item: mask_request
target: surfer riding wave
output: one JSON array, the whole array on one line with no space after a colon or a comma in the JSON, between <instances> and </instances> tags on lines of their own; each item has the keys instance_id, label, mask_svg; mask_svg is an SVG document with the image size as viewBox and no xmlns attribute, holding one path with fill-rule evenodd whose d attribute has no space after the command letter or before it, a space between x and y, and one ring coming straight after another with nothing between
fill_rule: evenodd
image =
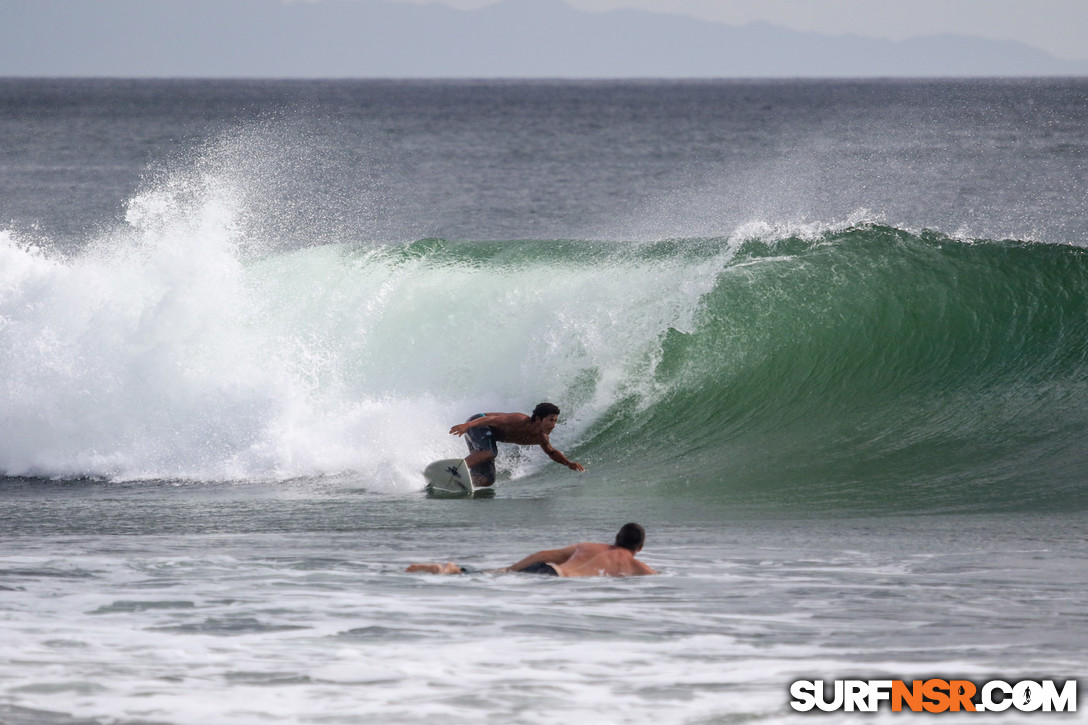
<instances>
[{"instance_id":1,"label":"surfer riding wave","mask_svg":"<svg viewBox=\"0 0 1088 725\"><path fill-rule=\"evenodd\" d=\"M497 412L474 415L465 422L451 427L450 434L465 437L470 453L465 459L471 473L474 486L487 487L494 484L496 475L495 463L499 442L521 445L538 445L551 459L575 471L584 472L583 466L566 458L563 453L550 444L550 435L558 421L560 409L552 403L543 402L537 405L530 416L520 413L501 413Z\"/></svg>"}]
</instances>

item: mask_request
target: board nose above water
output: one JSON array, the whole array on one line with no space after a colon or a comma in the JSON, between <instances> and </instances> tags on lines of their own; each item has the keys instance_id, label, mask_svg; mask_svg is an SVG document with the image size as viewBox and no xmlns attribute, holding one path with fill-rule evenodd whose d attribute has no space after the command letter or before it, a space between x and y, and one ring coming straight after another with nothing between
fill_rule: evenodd
<instances>
[{"instance_id":1,"label":"board nose above water","mask_svg":"<svg viewBox=\"0 0 1088 725\"><path fill-rule=\"evenodd\" d=\"M470 472L464 459L442 459L429 464L424 471L424 476L428 482L429 489L433 492L448 494L472 494L474 490Z\"/></svg>"}]
</instances>

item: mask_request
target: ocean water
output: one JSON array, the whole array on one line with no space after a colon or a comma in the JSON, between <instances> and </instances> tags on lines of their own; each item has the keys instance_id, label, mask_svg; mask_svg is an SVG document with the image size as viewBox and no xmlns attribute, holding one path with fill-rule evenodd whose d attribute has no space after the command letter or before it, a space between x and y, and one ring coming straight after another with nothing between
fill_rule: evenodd
<instances>
[{"instance_id":1,"label":"ocean water","mask_svg":"<svg viewBox=\"0 0 1088 725\"><path fill-rule=\"evenodd\" d=\"M800 679L1078 679L1088 665L1088 448L1088 83L1082 80L835 82L329 82L0 80L0 723L119 723L668 723L799 722L788 688ZM481 410L528 410L547 399L564 410L552 442L587 469L580 475L552 463L538 450L503 446L494 496L456 500L428 498L420 472L427 462L464 451L448 427ZM537 549L610 538L628 520L647 527L645 559L661 577L545 581L526 575L419 576L402 572L410 562L453 560L480 568L504 566ZM1083 715L1009 712L972 721L1078 721ZM824 719L913 720L886 707L881 713L830 715Z\"/></svg>"}]
</instances>

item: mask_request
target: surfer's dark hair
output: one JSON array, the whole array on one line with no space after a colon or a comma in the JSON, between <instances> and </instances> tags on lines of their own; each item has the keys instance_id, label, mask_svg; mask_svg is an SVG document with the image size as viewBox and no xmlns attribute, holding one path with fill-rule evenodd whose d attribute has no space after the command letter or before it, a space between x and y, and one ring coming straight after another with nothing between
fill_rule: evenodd
<instances>
[{"instance_id":1,"label":"surfer's dark hair","mask_svg":"<svg viewBox=\"0 0 1088 725\"><path fill-rule=\"evenodd\" d=\"M643 527L636 523L626 523L619 531L616 536L615 542L615 546L627 549L633 552L637 552L643 546L645 538L645 531Z\"/></svg>"},{"instance_id":2,"label":"surfer's dark hair","mask_svg":"<svg viewBox=\"0 0 1088 725\"><path fill-rule=\"evenodd\" d=\"M532 421L541 420L551 415L560 415L560 409L554 404L546 402L542 402L536 406L532 413L531 418Z\"/></svg>"}]
</instances>

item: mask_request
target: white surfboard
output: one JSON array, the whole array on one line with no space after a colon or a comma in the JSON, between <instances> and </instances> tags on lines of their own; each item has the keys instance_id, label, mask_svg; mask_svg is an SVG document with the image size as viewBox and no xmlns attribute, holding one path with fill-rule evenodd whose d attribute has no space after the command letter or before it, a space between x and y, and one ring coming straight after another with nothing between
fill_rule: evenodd
<instances>
[{"instance_id":1,"label":"white surfboard","mask_svg":"<svg viewBox=\"0 0 1088 725\"><path fill-rule=\"evenodd\" d=\"M471 494L474 490L470 472L464 459L444 459L429 464L424 471L424 475L432 491L439 493L452 494Z\"/></svg>"}]
</instances>

